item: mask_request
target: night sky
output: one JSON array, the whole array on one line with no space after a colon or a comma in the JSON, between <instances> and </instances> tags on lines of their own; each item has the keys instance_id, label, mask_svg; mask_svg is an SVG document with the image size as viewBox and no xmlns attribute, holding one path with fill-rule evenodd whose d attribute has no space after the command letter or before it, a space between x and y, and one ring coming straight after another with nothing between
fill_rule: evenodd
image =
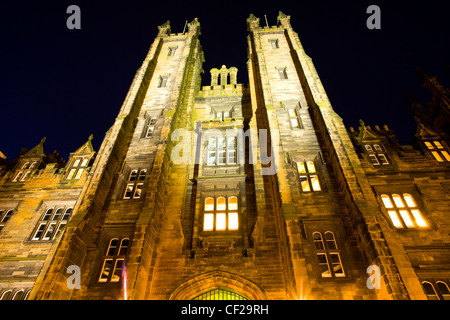
<instances>
[{"instance_id":1,"label":"night sky","mask_svg":"<svg viewBox=\"0 0 450 320\"><path fill-rule=\"evenodd\" d=\"M93 134L93 146L98 150L106 132L114 122L135 74L157 34L157 26L170 19L173 33L182 32L186 20L199 19L202 32L200 39L205 55L204 69L206 73L205 85L209 85L209 70L214 67L235 66L239 69L238 83L248 83L246 64L247 59L246 20L251 13L260 18L260 26L265 25L264 13L270 25L275 25L279 10L291 16L291 24L298 34L306 52L312 59L334 109L344 120L344 125L357 127L360 117L369 125L387 125L396 131L400 144L408 144L415 132L416 125L404 99L404 90L425 102L430 96L419 84L414 67L418 66L437 77L443 85L449 86L450 42L449 1L408 2L404 1L272 1L270 5L260 1L210 1L202 3L195 1L76 1L2 1L0 9L0 95L0 122L2 133L0 137L0 149L10 162L17 157L21 147L32 149L44 136L48 139L44 145L46 154L56 149L65 160ZM367 7L376 3L381 9L381 30L370 30L366 27ZM67 6L77 4L81 10L81 30L69 30L66 26Z\"/></svg>"}]
</instances>

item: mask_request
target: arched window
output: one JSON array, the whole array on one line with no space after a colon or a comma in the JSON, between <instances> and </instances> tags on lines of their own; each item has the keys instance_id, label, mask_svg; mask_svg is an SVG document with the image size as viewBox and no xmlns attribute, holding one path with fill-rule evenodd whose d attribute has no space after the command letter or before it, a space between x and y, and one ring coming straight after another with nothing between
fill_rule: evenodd
<instances>
[{"instance_id":1,"label":"arched window","mask_svg":"<svg viewBox=\"0 0 450 320\"><path fill-rule=\"evenodd\" d=\"M203 210L208 211L214 211L214 198L210 197L209 197L205 199L205 209Z\"/></svg>"},{"instance_id":2,"label":"arched window","mask_svg":"<svg viewBox=\"0 0 450 320\"><path fill-rule=\"evenodd\" d=\"M322 234L319 232L314 232L313 234L313 238L314 244L316 249L321 250L325 249L324 248L324 245L322 237Z\"/></svg>"},{"instance_id":3,"label":"arched window","mask_svg":"<svg viewBox=\"0 0 450 320\"><path fill-rule=\"evenodd\" d=\"M141 171L140 169L138 180L142 181L145 180L146 175L147 171L146 169L142 169Z\"/></svg>"},{"instance_id":4,"label":"arched window","mask_svg":"<svg viewBox=\"0 0 450 320\"><path fill-rule=\"evenodd\" d=\"M218 197L217 200L217 205L216 210L220 211L225 210L226 210L226 198L224 197Z\"/></svg>"},{"instance_id":5,"label":"arched window","mask_svg":"<svg viewBox=\"0 0 450 320\"><path fill-rule=\"evenodd\" d=\"M139 170L132 170L130 174L129 181L135 181L137 179L138 171Z\"/></svg>"},{"instance_id":6,"label":"arched window","mask_svg":"<svg viewBox=\"0 0 450 320\"><path fill-rule=\"evenodd\" d=\"M22 169L28 169L28 166L30 162L26 162L26 164L25 162L21 168Z\"/></svg>"},{"instance_id":7,"label":"arched window","mask_svg":"<svg viewBox=\"0 0 450 320\"><path fill-rule=\"evenodd\" d=\"M58 220L61 216L63 212L63 208L58 208L55 212L52 218L52 220Z\"/></svg>"},{"instance_id":8,"label":"arched window","mask_svg":"<svg viewBox=\"0 0 450 320\"><path fill-rule=\"evenodd\" d=\"M439 298L436 292L434 286L429 282L425 281L421 283L423 284L422 285L424 290L429 300L439 300Z\"/></svg>"},{"instance_id":9,"label":"arched window","mask_svg":"<svg viewBox=\"0 0 450 320\"><path fill-rule=\"evenodd\" d=\"M337 246L334 235L331 231L328 231L324 233L324 236L327 247L330 250L336 250L337 248Z\"/></svg>"},{"instance_id":10,"label":"arched window","mask_svg":"<svg viewBox=\"0 0 450 320\"><path fill-rule=\"evenodd\" d=\"M436 284L438 289L444 300L450 300L450 291L448 286L445 282L441 281L437 281Z\"/></svg>"},{"instance_id":11,"label":"arched window","mask_svg":"<svg viewBox=\"0 0 450 320\"><path fill-rule=\"evenodd\" d=\"M365 145L365 149L369 152L373 152L372 146L370 145Z\"/></svg>"},{"instance_id":12,"label":"arched window","mask_svg":"<svg viewBox=\"0 0 450 320\"><path fill-rule=\"evenodd\" d=\"M3 223L7 222L10 218L14 212L14 210L8 210L4 216L3 217L1 221ZM1 217L1 213L2 213L0 210L0 215Z\"/></svg>"},{"instance_id":13,"label":"arched window","mask_svg":"<svg viewBox=\"0 0 450 320\"><path fill-rule=\"evenodd\" d=\"M122 276L123 271L125 266L125 258L129 245L129 238L112 238L110 241L103 259L103 263L100 275L98 281L101 282L119 282Z\"/></svg>"},{"instance_id":14,"label":"arched window","mask_svg":"<svg viewBox=\"0 0 450 320\"><path fill-rule=\"evenodd\" d=\"M73 209L74 208L71 207L67 208L65 212L63 218L62 216L62 220L69 220L71 216Z\"/></svg>"},{"instance_id":15,"label":"arched window","mask_svg":"<svg viewBox=\"0 0 450 320\"><path fill-rule=\"evenodd\" d=\"M23 300L24 292L24 290L19 290L15 292L13 297L12 300Z\"/></svg>"},{"instance_id":16,"label":"arched window","mask_svg":"<svg viewBox=\"0 0 450 320\"><path fill-rule=\"evenodd\" d=\"M238 204L237 197L236 197L233 196L228 198L228 206L229 210L237 210L238 208Z\"/></svg>"},{"instance_id":17,"label":"arched window","mask_svg":"<svg viewBox=\"0 0 450 320\"><path fill-rule=\"evenodd\" d=\"M0 300L9 300L10 295L11 297L11 293L12 291L10 290L6 290L8 291L3 292L0 298Z\"/></svg>"}]
</instances>

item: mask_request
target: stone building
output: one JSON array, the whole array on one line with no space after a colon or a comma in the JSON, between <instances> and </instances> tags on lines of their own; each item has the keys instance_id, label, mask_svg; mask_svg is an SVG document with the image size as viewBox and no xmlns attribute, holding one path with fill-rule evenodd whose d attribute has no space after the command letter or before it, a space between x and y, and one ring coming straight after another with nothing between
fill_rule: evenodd
<instances>
[{"instance_id":1,"label":"stone building","mask_svg":"<svg viewBox=\"0 0 450 320\"><path fill-rule=\"evenodd\" d=\"M312 62L290 24L290 17L280 12L275 26L261 27L258 18L251 14L247 20L249 85L238 84L238 68L224 66L210 70L211 84L202 84L204 55L199 40L201 23L195 18L184 33L172 33L169 22L162 25L141 67L137 72L120 111L96 155L89 141L62 164L55 153L45 156L42 143L22 156L13 167L0 170L0 204L2 227L0 234L0 295L11 300L21 289L28 299L425 299L448 299L450 250L449 221L449 154L445 123L428 118L419 124L414 146L401 146L387 127L373 129L361 122L361 128L347 132L342 120L332 108ZM448 113L448 91L439 86L440 100L424 107L412 98L408 99L418 119L425 108L435 108L435 115ZM425 80L438 81L427 74Z\"/></svg>"}]
</instances>

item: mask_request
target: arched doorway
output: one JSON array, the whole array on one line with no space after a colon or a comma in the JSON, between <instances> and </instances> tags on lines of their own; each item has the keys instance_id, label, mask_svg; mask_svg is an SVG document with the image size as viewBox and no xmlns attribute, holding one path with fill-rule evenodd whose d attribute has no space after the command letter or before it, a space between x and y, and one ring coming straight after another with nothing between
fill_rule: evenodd
<instances>
[{"instance_id":1,"label":"arched doorway","mask_svg":"<svg viewBox=\"0 0 450 320\"><path fill-rule=\"evenodd\" d=\"M248 298L240 294L236 293L232 291L227 288L218 288L206 292L199 295L193 298L192 300L249 300Z\"/></svg>"},{"instance_id":2,"label":"arched doorway","mask_svg":"<svg viewBox=\"0 0 450 320\"><path fill-rule=\"evenodd\" d=\"M238 275L223 271L213 271L198 275L183 282L167 297L171 300L190 300L194 299L199 300L264 300L268 298L267 297L264 291L260 286L249 280Z\"/></svg>"}]
</instances>

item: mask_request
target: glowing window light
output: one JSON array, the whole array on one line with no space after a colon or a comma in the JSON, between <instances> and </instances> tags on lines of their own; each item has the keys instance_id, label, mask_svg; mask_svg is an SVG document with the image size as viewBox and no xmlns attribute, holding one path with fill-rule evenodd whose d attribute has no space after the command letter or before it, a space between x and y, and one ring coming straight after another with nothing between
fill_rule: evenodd
<instances>
[{"instance_id":1,"label":"glowing window light","mask_svg":"<svg viewBox=\"0 0 450 320\"><path fill-rule=\"evenodd\" d=\"M405 207L405 206L402 200L399 195L394 194L393 196L392 194L392 197L397 208L401 208Z\"/></svg>"},{"instance_id":2,"label":"glowing window light","mask_svg":"<svg viewBox=\"0 0 450 320\"><path fill-rule=\"evenodd\" d=\"M410 207L416 207L415 203L411 195L407 194L403 194L403 197L406 202L407 206Z\"/></svg>"},{"instance_id":3,"label":"glowing window light","mask_svg":"<svg viewBox=\"0 0 450 320\"><path fill-rule=\"evenodd\" d=\"M239 226L238 221L238 213L234 212L232 212L228 214L228 229L231 230L238 230Z\"/></svg>"},{"instance_id":4,"label":"glowing window light","mask_svg":"<svg viewBox=\"0 0 450 320\"><path fill-rule=\"evenodd\" d=\"M220 210L226 210L226 201L225 197L218 197L217 200L217 208L215 209Z\"/></svg>"},{"instance_id":5,"label":"glowing window light","mask_svg":"<svg viewBox=\"0 0 450 320\"><path fill-rule=\"evenodd\" d=\"M205 201L205 211L213 211L214 209L214 199L212 198L206 198Z\"/></svg>"},{"instance_id":6,"label":"glowing window light","mask_svg":"<svg viewBox=\"0 0 450 320\"><path fill-rule=\"evenodd\" d=\"M441 153L444 157L446 160L446 161L450 161L450 154L446 151L441 151Z\"/></svg>"},{"instance_id":7,"label":"glowing window light","mask_svg":"<svg viewBox=\"0 0 450 320\"><path fill-rule=\"evenodd\" d=\"M213 230L214 224L214 214L204 214L204 221L203 230L205 231L209 231Z\"/></svg>"},{"instance_id":8,"label":"glowing window light","mask_svg":"<svg viewBox=\"0 0 450 320\"><path fill-rule=\"evenodd\" d=\"M425 220L423 219L421 214L419 210L415 209L413 210L411 210L411 212L413 215L416 222L419 227L427 227L427 224Z\"/></svg>"},{"instance_id":9,"label":"glowing window light","mask_svg":"<svg viewBox=\"0 0 450 320\"><path fill-rule=\"evenodd\" d=\"M384 195L381 196L381 197L384 204L385 208L393 208L393 205L389 197L390 196Z\"/></svg>"},{"instance_id":10,"label":"glowing window light","mask_svg":"<svg viewBox=\"0 0 450 320\"><path fill-rule=\"evenodd\" d=\"M444 161L437 151L432 151L432 153L434 157L438 162L442 162Z\"/></svg>"},{"instance_id":11,"label":"glowing window light","mask_svg":"<svg viewBox=\"0 0 450 320\"><path fill-rule=\"evenodd\" d=\"M306 171L305 167L304 162L297 162L297 168L299 173L306 173Z\"/></svg>"},{"instance_id":12,"label":"glowing window light","mask_svg":"<svg viewBox=\"0 0 450 320\"><path fill-rule=\"evenodd\" d=\"M403 226L400 221L398 217L396 212L394 211L388 211L388 213L394 226L397 228L403 228Z\"/></svg>"},{"instance_id":13,"label":"glowing window light","mask_svg":"<svg viewBox=\"0 0 450 320\"><path fill-rule=\"evenodd\" d=\"M234 197L229 197L228 202L228 206L229 210L237 210L238 208L238 204L237 197L236 197L232 196Z\"/></svg>"},{"instance_id":14,"label":"glowing window light","mask_svg":"<svg viewBox=\"0 0 450 320\"><path fill-rule=\"evenodd\" d=\"M311 173L315 173L316 171L316 169L314 163L312 161L308 161L307 164L308 172Z\"/></svg>"},{"instance_id":15,"label":"glowing window light","mask_svg":"<svg viewBox=\"0 0 450 320\"><path fill-rule=\"evenodd\" d=\"M312 187L314 191L321 191L321 189L318 176L311 176L311 181Z\"/></svg>"},{"instance_id":16,"label":"glowing window light","mask_svg":"<svg viewBox=\"0 0 450 320\"><path fill-rule=\"evenodd\" d=\"M402 218L408 228L412 228L415 227L407 211L405 210L401 210L399 211Z\"/></svg>"},{"instance_id":17,"label":"glowing window light","mask_svg":"<svg viewBox=\"0 0 450 320\"><path fill-rule=\"evenodd\" d=\"M216 230L225 230L226 228L226 214L224 213L217 213L216 216Z\"/></svg>"}]
</instances>

